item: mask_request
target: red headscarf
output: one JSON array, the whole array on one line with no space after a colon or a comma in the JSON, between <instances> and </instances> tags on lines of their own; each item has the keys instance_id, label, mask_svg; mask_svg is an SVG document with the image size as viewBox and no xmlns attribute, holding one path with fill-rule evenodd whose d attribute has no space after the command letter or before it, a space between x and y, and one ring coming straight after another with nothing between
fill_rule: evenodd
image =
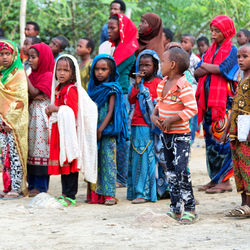
<instances>
[{"instance_id":1,"label":"red headscarf","mask_svg":"<svg viewBox=\"0 0 250 250\"><path fill-rule=\"evenodd\" d=\"M39 55L38 66L36 70L32 70L32 72L29 76L29 78L33 86L37 88L42 92L48 96L50 99L51 93L51 88L53 75L54 65L55 67L54 57L50 47L44 43L40 43L33 45L29 48L33 48L36 49L39 53Z\"/></svg>"},{"instance_id":2,"label":"red headscarf","mask_svg":"<svg viewBox=\"0 0 250 250\"><path fill-rule=\"evenodd\" d=\"M137 29L135 24L126 16L122 14L114 14L118 16L119 22L120 41L117 47L114 52L113 56L117 65L118 65L128 58L133 55L138 48L137 33ZM114 41L109 41L113 44L111 45L114 46Z\"/></svg>"},{"instance_id":3,"label":"red headscarf","mask_svg":"<svg viewBox=\"0 0 250 250\"><path fill-rule=\"evenodd\" d=\"M163 33L162 22L161 17L154 13L146 13L141 17L147 21L151 29L150 33L144 34L139 34L139 48L137 52L137 54L146 49L150 49L155 51L157 53L161 60L164 52L163 37Z\"/></svg>"},{"instance_id":4,"label":"red headscarf","mask_svg":"<svg viewBox=\"0 0 250 250\"><path fill-rule=\"evenodd\" d=\"M218 51L214 59L213 58L218 45L216 42L213 42L210 48L205 53L203 61L207 63L212 64L218 65L222 63L227 57L230 53L233 45L231 39L236 33L234 25L232 19L223 15L221 15L216 17L211 21L210 26L213 25L219 29L223 34L225 38ZM211 74L209 93L208 99L207 108L211 108L212 112L212 121L217 121L224 118L226 110L227 98L227 80L220 74ZM206 110L204 86L207 74L199 79L198 88L197 87L196 97L198 104L198 123L202 122Z\"/></svg>"},{"instance_id":5,"label":"red headscarf","mask_svg":"<svg viewBox=\"0 0 250 250\"><path fill-rule=\"evenodd\" d=\"M14 51L7 43L4 42L1 42L0 45L0 51L4 49L7 49L12 55Z\"/></svg>"}]
</instances>

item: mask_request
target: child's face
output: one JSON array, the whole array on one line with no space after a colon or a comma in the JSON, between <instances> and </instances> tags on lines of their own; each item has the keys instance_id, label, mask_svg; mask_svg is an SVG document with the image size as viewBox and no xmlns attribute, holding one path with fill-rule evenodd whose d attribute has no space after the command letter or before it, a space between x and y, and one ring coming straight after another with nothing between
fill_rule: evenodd
<instances>
[{"instance_id":1,"label":"child's face","mask_svg":"<svg viewBox=\"0 0 250 250\"><path fill-rule=\"evenodd\" d=\"M169 75L169 74L171 70L171 62L169 58L169 51L165 51L167 52L164 52L163 57L163 59L161 63L161 71L163 76L165 76Z\"/></svg>"},{"instance_id":2,"label":"child's face","mask_svg":"<svg viewBox=\"0 0 250 250\"><path fill-rule=\"evenodd\" d=\"M29 55L28 54L29 49L32 44L32 39L30 38L26 38L23 45L22 50L23 48L23 52L25 55Z\"/></svg>"},{"instance_id":3,"label":"child's face","mask_svg":"<svg viewBox=\"0 0 250 250\"><path fill-rule=\"evenodd\" d=\"M191 37L185 36L184 35L181 39L181 45L184 50L189 53L190 53L193 47L193 44L190 38Z\"/></svg>"},{"instance_id":4,"label":"child's face","mask_svg":"<svg viewBox=\"0 0 250 250\"><path fill-rule=\"evenodd\" d=\"M50 49L51 48L53 55L56 55L60 53L61 52L62 52L61 46L61 42L57 39L52 39L49 45Z\"/></svg>"},{"instance_id":5,"label":"child's face","mask_svg":"<svg viewBox=\"0 0 250 250\"><path fill-rule=\"evenodd\" d=\"M207 50L209 46L204 42L206 41L199 41L197 44L200 55L201 55Z\"/></svg>"},{"instance_id":6,"label":"child's face","mask_svg":"<svg viewBox=\"0 0 250 250\"><path fill-rule=\"evenodd\" d=\"M220 45L225 39L224 35L223 34L216 26L212 25L211 25L210 29L211 33L211 40Z\"/></svg>"},{"instance_id":7,"label":"child's face","mask_svg":"<svg viewBox=\"0 0 250 250\"><path fill-rule=\"evenodd\" d=\"M113 19L110 19L108 22L108 35L110 40L114 41L114 42L119 40L120 39L119 26L118 21Z\"/></svg>"},{"instance_id":8,"label":"child's face","mask_svg":"<svg viewBox=\"0 0 250 250\"><path fill-rule=\"evenodd\" d=\"M30 37L37 36L39 32L35 30L35 26L31 24L27 24L25 28L25 35L26 37Z\"/></svg>"},{"instance_id":9,"label":"child's face","mask_svg":"<svg viewBox=\"0 0 250 250\"><path fill-rule=\"evenodd\" d=\"M109 76L111 72L110 73L110 69L107 62L104 60L102 59L98 61L95 65L94 72L96 79L100 82L108 82Z\"/></svg>"},{"instance_id":10,"label":"child's face","mask_svg":"<svg viewBox=\"0 0 250 250\"><path fill-rule=\"evenodd\" d=\"M244 45L244 44L248 43L248 39L245 35L244 32L241 31L237 33L237 41L240 46Z\"/></svg>"},{"instance_id":11,"label":"child's face","mask_svg":"<svg viewBox=\"0 0 250 250\"><path fill-rule=\"evenodd\" d=\"M84 39L80 39L77 46L76 52L78 56L90 55L91 51L91 50L92 49L87 47L88 41Z\"/></svg>"},{"instance_id":12,"label":"child's face","mask_svg":"<svg viewBox=\"0 0 250 250\"><path fill-rule=\"evenodd\" d=\"M154 65L151 57L143 57L140 59L139 66L139 71L143 73L144 73L144 78L147 79L151 78L154 73Z\"/></svg>"},{"instance_id":13,"label":"child's face","mask_svg":"<svg viewBox=\"0 0 250 250\"><path fill-rule=\"evenodd\" d=\"M250 47L248 46L245 46L241 47L238 51L237 55L238 59L238 64L241 70L245 71L250 70Z\"/></svg>"},{"instance_id":14,"label":"child's face","mask_svg":"<svg viewBox=\"0 0 250 250\"><path fill-rule=\"evenodd\" d=\"M12 65L12 56L13 56L11 52L10 51L6 49L2 49L0 52L0 66L2 66L7 69L8 68Z\"/></svg>"},{"instance_id":15,"label":"child's face","mask_svg":"<svg viewBox=\"0 0 250 250\"><path fill-rule=\"evenodd\" d=\"M150 26L148 22L143 18L141 18L141 20L139 24L139 29L138 33L140 34L144 34L149 30Z\"/></svg>"},{"instance_id":16,"label":"child's face","mask_svg":"<svg viewBox=\"0 0 250 250\"><path fill-rule=\"evenodd\" d=\"M72 69L70 67L68 62L64 60L60 60L57 62L56 71L56 77L59 83L63 84L69 82L70 82L70 81L72 77Z\"/></svg>"},{"instance_id":17,"label":"child's face","mask_svg":"<svg viewBox=\"0 0 250 250\"><path fill-rule=\"evenodd\" d=\"M30 66L33 69L31 70L36 70L38 68L38 64L39 58L37 51L33 48L29 49L28 56L29 54L29 60L28 58Z\"/></svg>"}]
</instances>

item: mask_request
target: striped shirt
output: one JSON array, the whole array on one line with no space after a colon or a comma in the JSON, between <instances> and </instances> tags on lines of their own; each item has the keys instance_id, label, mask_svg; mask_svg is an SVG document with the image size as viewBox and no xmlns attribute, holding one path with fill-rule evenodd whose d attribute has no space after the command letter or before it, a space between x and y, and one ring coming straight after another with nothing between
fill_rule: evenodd
<instances>
[{"instance_id":1,"label":"striped shirt","mask_svg":"<svg viewBox=\"0 0 250 250\"><path fill-rule=\"evenodd\" d=\"M178 133L176 134L186 133L190 132L189 123L189 119L194 116L197 112L197 106L195 98L193 92L191 84L187 80L185 75L178 80L176 85L171 88L164 98L162 94L165 84L167 84L167 76L158 84L157 91L157 104L156 108L158 108L159 113L159 117L164 120L167 116L179 115L182 120L172 123L169 131L163 131L166 133L171 133L169 134Z\"/></svg>"}]
</instances>

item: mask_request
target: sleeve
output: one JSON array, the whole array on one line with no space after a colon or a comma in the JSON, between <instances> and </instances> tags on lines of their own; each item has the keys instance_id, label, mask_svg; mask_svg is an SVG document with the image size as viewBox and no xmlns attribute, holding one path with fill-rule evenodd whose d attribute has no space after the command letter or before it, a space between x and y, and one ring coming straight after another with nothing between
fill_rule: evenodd
<instances>
[{"instance_id":1,"label":"sleeve","mask_svg":"<svg viewBox=\"0 0 250 250\"><path fill-rule=\"evenodd\" d=\"M71 87L66 95L65 100L65 105L69 106L73 111L75 115L75 118L77 118L78 108L78 94L77 89L74 85L73 87Z\"/></svg>"},{"instance_id":2,"label":"sleeve","mask_svg":"<svg viewBox=\"0 0 250 250\"><path fill-rule=\"evenodd\" d=\"M102 27L100 39L100 44L101 44L106 41L108 40L108 24L106 24Z\"/></svg>"},{"instance_id":3,"label":"sleeve","mask_svg":"<svg viewBox=\"0 0 250 250\"><path fill-rule=\"evenodd\" d=\"M135 89L134 86L133 86L131 91L129 100L130 104L135 104L136 102L138 92L139 94L139 89Z\"/></svg>"},{"instance_id":4,"label":"sleeve","mask_svg":"<svg viewBox=\"0 0 250 250\"><path fill-rule=\"evenodd\" d=\"M191 85L188 83L181 91L180 98L184 106L184 109L179 113L178 114L181 118L183 121L187 121L195 115L197 114L198 108L197 110L197 105L193 92Z\"/></svg>"}]
</instances>

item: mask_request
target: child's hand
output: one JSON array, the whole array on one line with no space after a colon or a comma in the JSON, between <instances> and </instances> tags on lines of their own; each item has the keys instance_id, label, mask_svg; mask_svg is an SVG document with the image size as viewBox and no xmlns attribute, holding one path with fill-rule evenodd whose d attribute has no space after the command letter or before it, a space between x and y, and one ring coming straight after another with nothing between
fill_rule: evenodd
<instances>
[{"instance_id":1,"label":"child's hand","mask_svg":"<svg viewBox=\"0 0 250 250\"><path fill-rule=\"evenodd\" d=\"M168 131L169 130L171 125L173 122L173 120L171 116L169 117L168 117L164 120L161 122L161 127L162 125L163 130Z\"/></svg>"},{"instance_id":2,"label":"child's hand","mask_svg":"<svg viewBox=\"0 0 250 250\"><path fill-rule=\"evenodd\" d=\"M45 112L48 117L54 112L58 112L59 107L53 104L48 105L45 109Z\"/></svg>"},{"instance_id":3,"label":"child's hand","mask_svg":"<svg viewBox=\"0 0 250 250\"><path fill-rule=\"evenodd\" d=\"M138 72L138 75L137 73L136 78L134 86L137 90L138 89L138 85L141 81L144 76L145 76L145 72Z\"/></svg>"},{"instance_id":4,"label":"child's hand","mask_svg":"<svg viewBox=\"0 0 250 250\"><path fill-rule=\"evenodd\" d=\"M97 132L97 139L98 141L101 140L102 134L102 132L98 127Z\"/></svg>"},{"instance_id":5,"label":"child's hand","mask_svg":"<svg viewBox=\"0 0 250 250\"><path fill-rule=\"evenodd\" d=\"M154 125L158 127L159 129L163 130L162 127L162 121L159 117L154 114L152 114L151 117L150 117Z\"/></svg>"}]
</instances>

